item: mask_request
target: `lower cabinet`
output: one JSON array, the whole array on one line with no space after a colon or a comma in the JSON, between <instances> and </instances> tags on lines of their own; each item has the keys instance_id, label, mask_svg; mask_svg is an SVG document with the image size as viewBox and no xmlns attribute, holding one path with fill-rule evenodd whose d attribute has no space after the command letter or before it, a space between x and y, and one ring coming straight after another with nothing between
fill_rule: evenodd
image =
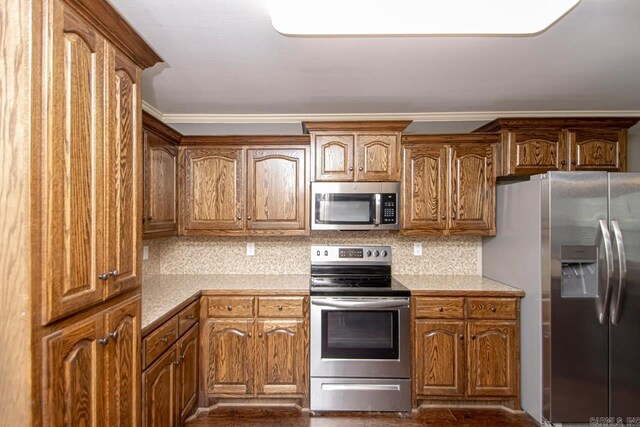
<instances>
[{"instance_id":1,"label":"lower cabinet","mask_svg":"<svg viewBox=\"0 0 640 427\"><path fill-rule=\"evenodd\" d=\"M198 326L193 326L184 336L143 373L143 391L144 410L143 425L156 427L163 426L180 426L191 413L196 403L198 394L198 340L199 330Z\"/></svg>"},{"instance_id":2,"label":"lower cabinet","mask_svg":"<svg viewBox=\"0 0 640 427\"><path fill-rule=\"evenodd\" d=\"M497 401L514 409L519 409L519 362L518 303L516 298L442 298L416 297L414 303L416 316L414 330L414 387L416 400L460 401Z\"/></svg>"},{"instance_id":3,"label":"lower cabinet","mask_svg":"<svg viewBox=\"0 0 640 427\"><path fill-rule=\"evenodd\" d=\"M136 296L130 299L54 332L44 338L44 359L45 401L43 424L47 426L75 425L96 426L139 426L140 340L140 297Z\"/></svg>"},{"instance_id":4,"label":"lower cabinet","mask_svg":"<svg viewBox=\"0 0 640 427\"><path fill-rule=\"evenodd\" d=\"M238 298L226 297L203 297L203 304L208 304L209 318L203 335L204 343L203 365L208 370L204 375L207 397L213 401L225 398L279 398L296 399L305 407L308 403L308 321L307 308L308 298L303 296L289 297L247 297ZM240 312L246 318L228 318L236 315Z\"/></svg>"}]
</instances>

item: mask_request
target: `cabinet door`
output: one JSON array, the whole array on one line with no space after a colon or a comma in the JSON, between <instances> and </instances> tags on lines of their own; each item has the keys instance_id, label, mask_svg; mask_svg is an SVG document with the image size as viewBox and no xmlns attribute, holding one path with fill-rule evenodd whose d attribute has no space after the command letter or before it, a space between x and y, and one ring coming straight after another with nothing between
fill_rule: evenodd
<instances>
[{"instance_id":1,"label":"cabinet door","mask_svg":"<svg viewBox=\"0 0 640 427\"><path fill-rule=\"evenodd\" d=\"M353 160L354 150L354 134L314 134L315 178L316 181L354 181L354 164Z\"/></svg>"},{"instance_id":2,"label":"cabinet door","mask_svg":"<svg viewBox=\"0 0 640 427\"><path fill-rule=\"evenodd\" d=\"M189 148L182 151L184 172L183 178L182 204L184 211L184 222L182 226L186 234L193 230L226 231L224 232L242 231L244 227L243 216L244 170L242 149L214 148L205 148L197 149Z\"/></svg>"},{"instance_id":3,"label":"cabinet door","mask_svg":"<svg viewBox=\"0 0 640 427\"><path fill-rule=\"evenodd\" d=\"M406 231L423 232L427 233L432 231L439 235L446 229L448 212L447 199L447 176L448 168L447 159L447 146L443 145L426 146L422 145L418 147L411 146L404 148L402 202L402 229Z\"/></svg>"},{"instance_id":4,"label":"cabinet door","mask_svg":"<svg viewBox=\"0 0 640 427\"><path fill-rule=\"evenodd\" d=\"M176 352L170 349L157 361L143 373L143 426L148 427L172 427L176 425L175 398L175 378Z\"/></svg>"},{"instance_id":5,"label":"cabinet door","mask_svg":"<svg viewBox=\"0 0 640 427\"><path fill-rule=\"evenodd\" d=\"M416 338L415 351L415 379L416 395L427 396L464 396L465 384L464 321L417 320L415 324L415 334Z\"/></svg>"},{"instance_id":6,"label":"cabinet door","mask_svg":"<svg viewBox=\"0 0 640 427\"><path fill-rule=\"evenodd\" d=\"M176 407L177 425L182 425L182 422L190 415L197 400L198 394L198 342L199 330L198 326L194 326L180 339L176 345L178 362L176 380Z\"/></svg>"},{"instance_id":7,"label":"cabinet door","mask_svg":"<svg viewBox=\"0 0 640 427\"><path fill-rule=\"evenodd\" d=\"M308 150L304 148L291 148L287 149L247 149L247 229L252 230L268 230L297 232L301 234L308 230L307 205L307 162Z\"/></svg>"},{"instance_id":8,"label":"cabinet door","mask_svg":"<svg viewBox=\"0 0 640 427\"><path fill-rule=\"evenodd\" d=\"M468 346L468 395L473 396L515 396L517 391L518 363L519 356L518 351L519 347L516 328L516 322L500 321L474 321L468 323L468 335L469 339Z\"/></svg>"},{"instance_id":9,"label":"cabinet door","mask_svg":"<svg viewBox=\"0 0 640 427\"><path fill-rule=\"evenodd\" d=\"M142 207L142 178L141 109L140 88L141 70L115 48L108 47L107 80L108 95L106 99L107 135L106 171L107 209L108 272L110 276L107 286L107 295L112 296L139 286L141 279L141 265L142 259L140 251Z\"/></svg>"},{"instance_id":10,"label":"cabinet door","mask_svg":"<svg viewBox=\"0 0 640 427\"><path fill-rule=\"evenodd\" d=\"M495 183L496 179L495 172L495 145L489 144L471 143L451 146L451 196L449 230L450 234L469 234L488 235L495 234Z\"/></svg>"},{"instance_id":11,"label":"cabinet door","mask_svg":"<svg viewBox=\"0 0 640 427\"><path fill-rule=\"evenodd\" d=\"M132 427L139 425L140 419L140 392L139 388L141 379L140 366L140 320L141 308L140 297L138 296L114 307L107 312L105 318L105 327L109 341L105 348L105 388L106 418L109 426Z\"/></svg>"},{"instance_id":12,"label":"cabinet door","mask_svg":"<svg viewBox=\"0 0 640 427\"><path fill-rule=\"evenodd\" d=\"M205 348L205 352L207 359L207 391L211 394L248 395L253 394L253 353L254 349L253 334L253 320L209 320L207 324L207 342Z\"/></svg>"},{"instance_id":13,"label":"cabinet door","mask_svg":"<svg viewBox=\"0 0 640 427\"><path fill-rule=\"evenodd\" d=\"M303 394L307 387L308 381L306 369L308 362L306 346L307 340L307 333L303 319L295 320L258 320L258 332L256 356L256 394Z\"/></svg>"},{"instance_id":14,"label":"cabinet door","mask_svg":"<svg viewBox=\"0 0 640 427\"><path fill-rule=\"evenodd\" d=\"M599 171L621 172L626 170L626 130L610 130L586 129L584 130L572 130L567 133L570 146L571 163L570 170Z\"/></svg>"},{"instance_id":15,"label":"cabinet door","mask_svg":"<svg viewBox=\"0 0 640 427\"><path fill-rule=\"evenodd\" d=\"M533 175L549 171L566 170L566 157L567 153L564 133L560 130L546 129L534 130L523 129L504 133L502 138L506 138L505 147L505 175Z\"/></svg>"},{"instance_id":16,"label":"cabinet door","mask_svg":"<svg viewBox=\"0 0 640 427\"><path fill-rule=\"evenodd\" d=\"M44 412L47 416L43 417L44 426L97 426L104 425L104 407L102 361L105 346L98 341L103 337L103 315L94 315L50 335L44 338L44 375L45 387Z\"/></svg>"},{"instance_id":17,"label":"cabinet door","mask_svg":"<svg viewBox=\"0 0 640 427\"><path fill-rule=\"evenodd\" d=\"M171 236L177 234L177 169L178 147L151 132L145 130L144 135L144 196L143 237L146 239L150 238Z\"/></svg>"},{"instance_id":18,"label":"cabinet door","mask_svg":"<svg viewBox=\"0 0 640 427\"><path fill-rule=\"evenodd\" d=\"M357 167L356 178L357 181L400 181L399 158L399 134L393 134L358 134L356 142L356 163Z\"/></svg>"},{"instance_id":19,"label":"cabinet door","mask_svg":"<svg viewBox=\"0 0 640 427\"><path fill-rule=\"evenodd\" d=\"M41 191L44 199L42 206L44 229L44 260L43 294L46 298L45 316L48 321L78 311L103 299L105 280L99 279L108 270L105 264L104 195L104 134L104 77L105 41L98 33L60 1L54 1L53 6L50 64L50 95L47 106L48 116L47 140L43 148L43 171Z\"/></svg>"}]
</instances>

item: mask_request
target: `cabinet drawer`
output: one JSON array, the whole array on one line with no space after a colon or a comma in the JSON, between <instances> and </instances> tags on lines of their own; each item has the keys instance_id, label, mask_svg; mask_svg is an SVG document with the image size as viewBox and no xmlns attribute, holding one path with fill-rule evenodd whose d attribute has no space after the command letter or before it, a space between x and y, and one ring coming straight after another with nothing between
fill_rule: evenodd
<instances>
[{"instance_id":1,"label":"cabinet drawer","mask_svg":"<svg viewBox=\"0 0 640 427\"><path fill-rule=\"evenodd\" d=\"M417 318L464 318L464 298L425 298L416 298L416 305L415 314Z\"/></svg>"},{"instance_id":2,"label":"cabinet drawer","mask_svg":"<svg viewBox=\"0 0 640 427\"><path fill-rule=\"evenodd\" d=\"M197 301L196 301L181 311L178 315L178 325L179 335L181 336L188 331L191 326L198 322L199 318L199 305Z\"/></svg>"},{"instance_id":3,"label":"cabinet drawer","mask_svg":"<svg viewBox=\"0 0 640 427\"><path fill-rule=\"evenodd\" d=\"M474 319L516 319L517 313L517 303L516 299L508 298L468 298L467 303L468 317Z\"/></svg>"},{"instance_id":4,"label":"cabinet drawer","mask_svg":"<svg viewBox=\"0 0 640 427\"><path fill-rule=\"evenodd\" d=\"M253 305L254 297L209 297L208 302L208 317L230 317L234 318L241 317L253 317Z\"/></svg>"},{"instance_id":5,"label":"cabinet drawer","mask_svg":"<svg viewBox=\"0 0 640 427\"><path fill-rule=\"evenodd\" d=\"M177 341L178 335L178 319L176 315L143 339L144 366L145 368L155 361L162 353L173 345Z\"/></svg>"},{"instance_id":6,"label":"cabinet drawer","mask_svg":"<svg viewBox=\"0 0 640 427\"><path fill-rule=\"evenodd\" d=\"M303 317L304 310L303 312L304 297L260 297L258 300L258 316L263 317Z\"/></svg>"}]
</instances>

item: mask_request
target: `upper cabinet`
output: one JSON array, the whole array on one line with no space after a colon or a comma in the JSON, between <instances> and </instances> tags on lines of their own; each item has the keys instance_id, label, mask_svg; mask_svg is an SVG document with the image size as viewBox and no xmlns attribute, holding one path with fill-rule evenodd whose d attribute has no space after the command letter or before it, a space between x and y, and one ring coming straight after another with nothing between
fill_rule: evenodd
<instances>
[{"instance_id":1,"label":"upper cabinet","mask_svg":"<svg viewBox=\"0 0 640 427\"><path fill-rule=\"evenodd\" d=\"M639 120L632 118L564 118L542 119L516 119L498 119L476 130L476 132L499 132L502 149L502 176L525 176L559 170L626 171L626 161L627 130Z\"/></svg>"},{"instance_id":2,"label":"upper cabinet","mask_svg":"<svg viewBox=\"0 0 640 427\"><path fill-rule=\"evenodd\" d=\"M402 205L401 230L402 234L445 235L463 234L468 235L495 235L495 192L497 148L498 137L494 135L470 134L472 135L415 135L403 137L403 174L401 204Z\"/></svg>"},{"instance_id":3,"label":"upper cabinet","mask_svg":"<svg viewBox=\"0 0 640 427\"><path fill-rule=\"evenodd\" d=\"M42 202L33 213L41 218L36 225L40 230L37 234L42 240L40 256L44 323L63 317L130 289L139 286L141 261L140 253L142 196L141 98L141 65L119 50L116 42L112 43L93 25L89 15L78 13L66 3L55 0L48 9L50 30L45 32L50 51L45 49L43 61L48 65L45 83L49 95L43 108L46 112L46 123L42 126L44 138L34 157L40 160L34 165L38 175L34 195Z\"/></svg>"},{"instance_id":4,"label":"upper cabinet","mask_svg":"<svg viewBox=\"0 0 640 427\"><path fill-rule=\"evenodd\" d=\"M182 135L167 126L147 113L143 113L144 163L144 182L143 225L143 238L147 239L177 235L178 213L178 189L177 185L178 173L178 145Z\"/></svg>"},{"instance_id":5,"label":"upper cabinet","mask_svg":"<svg viewBox=\"0 0 640 427\"><path fill-rule=\"evenodd\" d=\"M400 139L402 130L407 127L410 121L399 121L397 122L305 122L304 126L311 136L311 144L314 168L314 181L400 181Z\"/></svg>"},{"instance_id":6,"label":"upper cabinet","mask_svg":"<svg viewBox=\"0 0 640 427\"><path fill-rule=\"evenodd\" d=\"M225 137L209 137L219 144L193 143L188 140L180 152L181 178L180 184L181 208L180 235L247 235L251 234L302 235L308 234L309 150L307 137L234 137L230 139Z\"/></svg>"}]
</instances>

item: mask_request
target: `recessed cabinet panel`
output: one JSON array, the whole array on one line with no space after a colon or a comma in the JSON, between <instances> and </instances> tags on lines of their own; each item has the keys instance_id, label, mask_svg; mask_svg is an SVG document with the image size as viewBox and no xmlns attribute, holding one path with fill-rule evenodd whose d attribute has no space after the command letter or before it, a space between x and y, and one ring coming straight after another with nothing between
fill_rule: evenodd
<instances>
[{"instance_id":1,"label":"recessed cabinet panel","mask_svg":"<svg viewBox=\"0 0 640 427\"><path fill-rule=\"evenodd\" d=\"M143 224L144 238L163 237L177 234L177 172L178 148L173 144L148 131L144 131L144 138L145 163L144 178L145 194Z\"/></svg>"},{"instance_id":2,"label":"recessed cabinet panel","mask_svg":"<svg viewBox=\"0 0 640 427\"><path fill-rule=\"evenodd\" d=\"M148 427L172 427L176 425L175 393L176 373L176 356L174 351L168 351L160 359L144 372L143 377L143 400L144 404L143 421L143 426Z\"/></svg>"},{"instance_id":3,"label":"recessed cabinet panel","mask_svg":"<svg viewBox=\"0 0 640 427\"><path fill-rule=\"evenodd\" d=\"M110 46L108 58L108 83L109 91L107 116L109 125L108 135L107 178L107 232L109 247L107 268L109 276L107 290L107 295L112 296L139 286L141 269L141 255L138 250L141 237L142 197L142 148L139 131L141 122L140 112L140 85L141 71L126 57Z\"/></svg>"},{"instance_id":4,"label":"recessed cabinet panel","mask_svg":"<svg viewBox=\"0 0 640 427\"><path fill-rule=\"evenodd\" d=\"M190 414L197 400L198 394L198 365L199 359L198 354L199 350L198 343L199 327L194 327L185 335L180 340L176 345L176 355L178 364L176 371L176 414L178 418L177 425L181 425Z\"/></svg>"},{"instance_id":5,"label":"recessed cabinet panel","mask_svg":"<svg viewBox=\"0 0 640 427\"><path fill-rule=\"evenodd\" d=\"M354 152L354 135L344 134L333 135L329 134L315 135L315 181L353 181L354 177L354 164L353 160Z\"/></svg>"},{"instance_id":6,"label":"recessed cabinet panel","mask_svg":"<svg viewBox=\"0 0 640 427\"><path fill-rule=\"evenodd\" d=\"M415 356L416 384L416 393L420 395L455 396L464 396L465 386L465 370L464 321L452 321L418 320L416 324L416 352Z\"/></svg>"},{"instance_id":7,"label":"recessed cabinet panel","mask_svg":"<svg viewBox=\"0 0 640 427\"><path fill-rule=\"evenodd\" d=\"M50 61L52 79L49 98L50 126L45 150L46 156L42 179L43 183L42 191L46 198L42 208L46 225L45 269L43 293L46 297L45 316L48 321L75 312L102 300L106 281L98 277L106 272L105 253L104 152L104 102L105 96L104 69L106 42L97 32L60 2L56 0L53 4L53 50Z\"/></svg>"},{"instance_id":8,"label":"recessed cabinet panel","mask_svg":"<svg viewBox=\"0 0 640 427\"><path fill-rule=\"evenodd\" d=\"M207 324L208 344L207 389L208 393L221 393L233 395L244 395L253 393L253 320L209 320Z\"/></svg>"},{"instance_id":9,"label":"recessed cabinet panel","mask_svg":"<svg viewBox=\"0 0 640 427\"><path fill-rule=\"evenodd\" d=\"M520 130L507 133L507 153L505 158L508 162L505 175L529 175L556 170L564 170L566 166L566 150L564 133L560 130L541 130Z\"/></svg>"},{"instance_id":10,"label":"recessed cabinet panel","mask_svg":"<svg viewBox=\"0 0 640 427\"><path fill-rule=\"evenodd\" d=\"M434 230L439 234L446 228L448 211L447 196L447 173L448 169L447 158L447 147L442 145L431 146L407 147L404 151L404 156L402 229L419 230L427 232Z\"/></svg>"},{"instance_id":11,"label":"recessed cabinet panel","mask_svg":"<svg viewBox=\"0 0 640 427\"><path fill-rule=\"evenodd\" d=\"M306 163L307 149L247 149L247 163L248 167L247 182L247 229L252 230L280 230L284 229L305 230L307 221L306 212L305 184L306 180Z\"/></svg>"},{"instance_id":12,"label":"recessed cabinet panel","mask_svg":"<svg viewBox=\"0 0 640 427\"><path fill-rule=\"evenodd\" d=\"M201 149L187 149L183 150L184 160L184 189L183 193L184 219L184 230L242 230L244 222L243 217L243 195L244 189L243 168L243 149L209 148Z\"/></svg>"},{"instance_id":13,"label":"recessed cabinet panel","mask_svg":"<svg viewBox=\"0 0 640 427\"><path fill-rule=\"evenodd\" d=\"M592 170L617 172L625 170L626 160L626 131L616 130L594 130L586 129L584 130L572 130L567 132L569 141L571 157L571 170Z\"/></svg>"},{"instance_id":14,"label":"recessed cabinet panel","mask_svg":"<svg viewBox=\"0 0 640 427\"><path fill-rule=\"evenodd\" d=\"M495 231L495 173L494 169L495 153L495 146L491 144L467 144L451 146L451 214L449 224L449 231L453 234L463 233L468 230L479 231L484 231L488 234Z\"/></svg>"},{"instance_id":15,"label":"recessed cabinet panel","mask_svg":"<svg viewBox=\"0 0 640 427\"><path fill-rule=\"evenodd\" d=\"M378 134L374 135L366 134L357 134L356 141L356 167L357 165L356 178L357 181L399 181L400 177L399 164L399 138L397 134Z\"/></svg>"}]
</instances>

